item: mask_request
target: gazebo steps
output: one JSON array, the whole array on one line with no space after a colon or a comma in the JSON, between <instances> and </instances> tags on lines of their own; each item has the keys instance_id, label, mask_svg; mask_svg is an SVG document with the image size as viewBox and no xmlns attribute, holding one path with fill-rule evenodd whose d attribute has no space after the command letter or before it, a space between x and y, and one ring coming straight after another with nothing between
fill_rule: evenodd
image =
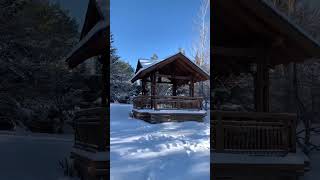
<instances>
[{"instance_id":1,"label":"gazebo steps","mask_svg":"<svg viewBox=\"0 0 320 180\"><path fill-rule=\"evenodd\" d=\"M204 117L206 116L207 112L203 110L162 110L142 109L132 109L132 114L134 118L139 119L146 121L150 123L174 122L193 121L203 122Z\"/></svg>"}]
</instances>

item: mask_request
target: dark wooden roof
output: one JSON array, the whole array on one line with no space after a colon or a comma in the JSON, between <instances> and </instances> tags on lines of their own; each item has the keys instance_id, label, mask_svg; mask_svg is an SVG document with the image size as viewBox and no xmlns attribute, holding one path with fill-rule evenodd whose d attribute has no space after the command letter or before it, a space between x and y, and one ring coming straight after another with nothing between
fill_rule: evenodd
<instances>
[{"instance_id":1,"label":"dark wooden roof","mask_svg":"<svg viewBox=\"0 0 320 180\"><path fill-rule=\"evenodd\" d=\"M137 73L140 69L148 66L157 61L162 61L160 60L145 59L139 59L137 64L135 73Z\"/></svg>"},{"instance_id":2,"label":"dark wooden roof","mask_svg":"<svg viewBox=\"0 0 320 180\"><path fill-rule=\"evenodd\" d=\"M131 80L131 82L135 82L136 80L149 77L151 73L153 73L157 72L162 75L168 75L168 77L172 75L176 76L187 77L192 77L193 81L195 82L208 80L209 78L209 74L205 72L205 71L184 55L180 52L176 54L164 59L160 60L154 60L154 62L153 63L149 63L139 66L140 61L138 61L138 63L137 67L140 67L134 76ZM182 80L177 84L183 84L189 82L186 80Z\"/></svg>"},{"instance_id":3,"label":"dark wooden roof","mask_svg":"<svg viewBox=\"0 0 320 180\"><path fill-rule=\"evenodd\" d=\"M108 42L109 28L110 25L109 20L109 4L110 0L89 0L85 21L81 32L80 41L69 54L66 59L69 67L73 68L90 58L101 54L106 52Z\"/></svg>"},{"instance_id":4,"label":"dark wooden roof","mask_svg":"<svg viewBox=\"0 0 320 180\"><path fill-rule=\"evenodd\" d=\"M267 58L270 65L286 64L290 62L300 62L309 58L320 57L320 44L287 17L270 4L263 0L216 0L213 5L211 28L213 30L212 41L211 41L213 48L211 52L212 62L214 66L221 64L224 66L236 65L237 66L243 66L240 64L252 63L250 62L258 63L263 61ZM222 69L219 67L216 69Z\"/></svg>"}]
</instances>

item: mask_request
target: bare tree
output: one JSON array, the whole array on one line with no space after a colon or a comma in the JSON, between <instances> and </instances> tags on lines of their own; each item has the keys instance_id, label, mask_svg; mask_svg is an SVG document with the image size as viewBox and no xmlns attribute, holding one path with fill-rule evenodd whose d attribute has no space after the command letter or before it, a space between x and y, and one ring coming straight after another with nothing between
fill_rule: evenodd
<instances>
[{"instance_id":1,"label":"bare tree","mask_svg":"<svg viewBox=\"0 0 320 180\"><path fill-rule=\"evenodd\" d=\"M209 9L210 4L210 0L201 0L201 2L198 14L196 19L194 23L197 31L197 37L192 46L192 55L194 58L196 62L196 64L202 67L206 65L210 64L210 43L209 45L210 33L209 29L210 23L208 17L210 16ZM205 70L209 71L209 68Z\"/></svg>"},{"instance_id":2,"label":"bare tree","mask_svg":"<svg viewBox=\"0 0 320 180\"><path fill-rule=\"evenodd\" d=\"M318 64L317 60L312 60L312 63L304 63L298 66L295 62L290 66L288 66L288 70L286 74L290 85L288 88L291 89L293 88L293 91L291 91L297 106L297 112L299 120L303 123L305 129L304 144L310 146L311 142L310 138L311 134L311 122L315 117L314 109L316 104L314 91L315 81L314 75L315 71L314 69ZM272 0L273 4L279 9L288 15L289 18L298 24L306 31L312 36L316 39L319 39L320 33L320 9L315 9L307 5L305 1L290 0L282 1L276 0ZM302 90L306 88L311 89L311 103L308 101L303 102L303 96L307 95ZM301 82L302 78L304 81L307 79L311 80L310 84L306 86L306 82ZM308 103L312 105L311 108L307 108ZM310 76L310 79L305 77Z\"/></svg>"},{"instance_id":3,"label":"bare tree","mask_svg":"<svg viewBox=\"0 0 320 180\"><path fill-rule=\"evenodd\" d=\"M209 29L210 23L209 19L210 13L209 9L210 5L210 0L201 0L200 7L197 16L194 23L197 33L196 39L195 40L192 45L191 53L194 59L195 59L195 63L209 73L210 69L209 65L210 63L210 33ZM201 82L198 84L196 84L197 89L199 89L199 90L198 94L204 97L205 103L205 109L207 109L207 105L210 98L210 91L209 82Z\"/></svg>"}]
</instances>

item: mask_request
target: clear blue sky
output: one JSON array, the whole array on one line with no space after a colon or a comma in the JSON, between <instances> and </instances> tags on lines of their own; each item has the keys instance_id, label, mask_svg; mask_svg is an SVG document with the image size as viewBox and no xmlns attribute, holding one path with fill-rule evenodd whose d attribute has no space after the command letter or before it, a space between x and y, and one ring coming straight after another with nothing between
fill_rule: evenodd
<instances>
[{"instance_id":1,"label":"clear blue sky","mask_svg":"<svg viewBox=\"0 0 320 180\"><path fill-rule=\"evenodd\" d=\"M111 32L113 33L114 39L114 45L118 50L118 55L124 60L130 63L135 69L138 58L150 58L154 52L157 54L159 58L163 58L178 52L179 47L185 50L187 56L190 56L189 52L191 48L192 44L196 37L196 30L194 27L194 22L197 16L200 4L200 0L111 0L110 11Z\"/></svg>"}]
</instances>

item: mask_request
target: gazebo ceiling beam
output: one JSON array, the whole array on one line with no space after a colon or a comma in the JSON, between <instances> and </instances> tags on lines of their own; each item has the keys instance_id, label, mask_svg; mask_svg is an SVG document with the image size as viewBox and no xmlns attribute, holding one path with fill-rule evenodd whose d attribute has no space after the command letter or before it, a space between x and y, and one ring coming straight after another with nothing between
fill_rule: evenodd
<instances>
[{"instance_id":1,"label":"gazebo ceiling beam","mask_svg":"<svg viewBox=\"0 0 320 180\"><path fill-rule=\"evenodd\" d=\"M170 79L185 80L191 80L192 78L192 76L182 76L172 75L158 74L159 77L170 78Z\"/></svg>"},{"instance_id":2,"label":"gazebo ceiling beam","mask_svg":"<svg viewBox=\"0 0 320 180\"><path fill-rule=\"evenodd\" d=\"M219 47L214 47L212 52L214 56L215 55L225 56L236 57L243 57L260 58L266 56L268 51L266 50L268 49L258 48L237 48Z\"/></svg>"}]
</instances>

